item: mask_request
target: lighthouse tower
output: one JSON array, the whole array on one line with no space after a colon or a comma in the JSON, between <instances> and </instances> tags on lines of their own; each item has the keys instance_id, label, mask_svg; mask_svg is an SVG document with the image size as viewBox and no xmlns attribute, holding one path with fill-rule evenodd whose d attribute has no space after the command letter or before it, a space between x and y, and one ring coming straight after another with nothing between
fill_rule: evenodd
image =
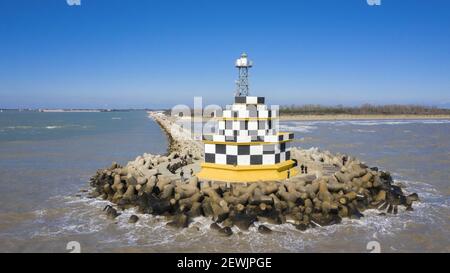
<instances>
[{"instance_id":1,"label":"lighthouse tower","mask_svg":"<svg viewBox=\"0 0 450 273\"><path fill-rule=\"evenodd\" d=\"M252 67L252 63L244 52L234 65L238 68L239 74L234 101L233 105L229 105L220 113L216 112L217 129L214 134L203 136L205 161L201 164L202 169L198 174L199 178L205 180L231 182L249 182L281 180L296 175L298 171L294 168L297 163L291 160L289 143L294 139L293 133L279 132L277 127L279 119L278 109L269 109L265 104L265 97L249 96L248 70Z\"/></svg>"},{"instance_id":2,"label":"lighthouse tower","mask_svg":"<svg viewBox=\"0 0 450 273\"><path fill-rule=\"evenodd\" d=\"M248 60L247 58L247 54L243 53L240 58L236 60L235 65L238 69L239 73L238 80L236 81L237 87L235 95L237 97L245 96L243 97L249 96L249 88L248 75L248 71L252 66L252 61Z\"/></svg>"}]
</instances>

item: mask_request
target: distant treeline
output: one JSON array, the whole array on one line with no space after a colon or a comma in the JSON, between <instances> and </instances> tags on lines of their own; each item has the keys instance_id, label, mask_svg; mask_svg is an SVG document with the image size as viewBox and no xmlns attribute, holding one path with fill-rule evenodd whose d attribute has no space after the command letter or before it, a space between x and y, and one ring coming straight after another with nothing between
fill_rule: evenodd
<instances>
[{"instance_id":1,"label":"distant treeline","mask_svg":"<svg viewBox=\"0 0 450 273\"><path fill-rule=\"evenodd\" d=\"M334 106L312 105L302 105L280 106L280 114L291 115L333 115L338 114L361 115L372 115L376 114L381 115L402 115L406 114L421 115L446 115L450 114L450 109L446 109L416 105L398 105L394 104L390 105L378 105L364 104L364 105L353 107L338 105Z\"/></svg>"}]
</instances>

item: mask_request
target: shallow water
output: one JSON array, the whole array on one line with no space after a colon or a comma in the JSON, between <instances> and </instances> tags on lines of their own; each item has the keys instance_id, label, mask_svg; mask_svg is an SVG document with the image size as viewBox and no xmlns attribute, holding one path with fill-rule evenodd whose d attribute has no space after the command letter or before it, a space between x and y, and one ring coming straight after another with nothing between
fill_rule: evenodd
<instances>
[{"instance_id":1,"label":"shallow water","mask_svg":"<svg viewBox=\"0 0 450 273\"><path fill-rule=\"evenodd\" d=\"M14 251L67 252L66 246L69 241L79 241L82 252L166 252L181 251L298 252L312 251L317 252L369 252L366 248L369 241L378 242L383 252L440 251L450 251L450 142L450 121L353 121L331 122L283 122L280 126L294 131L298 140L295 144L304 148L317 147L335 152L349 153L358 157L370 165L392 171L395 179L403 184L408 192L418 192L423 202L415 204L413 213L401 211L397 216L378 216L377 211L366 211L362 220L345 220L343 224L301 232L288 225L271 226L276 232L270 235L262 235L256 232L256 226L246 232L240 232L237 228L231 238L220 237L208 228L211 221L199 217L188 229L178 230L165 227L164 218L140 214L140 221L134 225L127 224L128 218L135 210L127 210L114 221L108 220L102 211L107 202L95 199L87 199L85 193L76 196L81 188L87 188L87 179L98 169L108 165L114 160L124 164L144 152L164 154L167 144L165 137L157 125L148 119L145 112L118 112L113 113L5 113L0 113L0 251L9 252Z\"/></svg>"}]
</instances>

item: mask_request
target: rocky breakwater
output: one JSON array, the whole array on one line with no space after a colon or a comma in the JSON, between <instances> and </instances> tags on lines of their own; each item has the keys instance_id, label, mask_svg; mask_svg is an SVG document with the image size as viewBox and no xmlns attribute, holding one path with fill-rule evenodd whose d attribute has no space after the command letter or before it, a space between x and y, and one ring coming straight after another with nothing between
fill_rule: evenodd
<instances>
[{"instance_id":1,"label":"rocky breakwater","mask_svg":"<svg viewBox=\"0 0 450 273\"><path fill-rule=\"evenodd\" d=\"M191 154L197 158L201 158L203 153L203 147L200 141L194 140L190 131L186 130L176 123L177 119L176 117L168 116L160 112L148 112L150 118L157 122L161 128L167 136L169 141L169 145L168 152L170 153L175 152L187 154ZM186 122L191 122L191 119L186 119ZM179 122L182 119L178 119Z\"/></svg>"},{"instance_id":2,"label":"rocky breakwater","mask_svg":"<svg viewBox=\"0 0 450 273\"><path fill-rule=\"evenodd\" d=\"M99 171L89 180L92 187L91 197L109 200L112 204L104 209L110 218L116 218L124 208L137 207L139 213L167 216L167 226L185 228L197 217L208 217L214 221L210 228L226 236L233 234L232 226L236 226L241 230L248 230L255 222L259 222L258 231L266 235L272 231L263 223L278 224L290 224L301 230L340 223L343 218L361 218L366 209L377 209L381 214L390 213L395 214L405 210L412 210L413 203L419 199L417 193L406 194L400 186L396 185L389 173L367 166L355 158L340 154L334 155L328 152L315 149L304 150L295 148L291 151L292 157L308 169L307 173L302 173L287 180L246 183L226 183L215 181L199 181L195 174L198 170L200 160L198 146L186 147L177 145L197 145L192 142L178 142L168 156L144 154L122 167L115 163L108 168ZM133 224L140 219L134 214L128 221ZM169 120L161 118L159 124L171 125Z\"/></svg>"}]
</instances>

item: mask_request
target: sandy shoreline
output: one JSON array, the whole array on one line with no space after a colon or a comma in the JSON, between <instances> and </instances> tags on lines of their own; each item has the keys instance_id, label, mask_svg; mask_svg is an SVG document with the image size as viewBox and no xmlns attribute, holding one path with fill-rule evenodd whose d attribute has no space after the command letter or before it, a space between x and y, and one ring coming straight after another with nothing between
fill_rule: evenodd
<instances>
[{"instance_id":1,"label":"sandy shoreline","mask_svg":"<svg viewBox=\"0 0 450 273\"><path fill-rule=\"evenodd\" d=\"M399 119L416 120L437 119L441 119L450 120L450 115L352 115L342 114L340 115L281 115L279 120L286 121L303 120L307 121L316 120L395 120Z\"/></svg>"}]
</instances>

